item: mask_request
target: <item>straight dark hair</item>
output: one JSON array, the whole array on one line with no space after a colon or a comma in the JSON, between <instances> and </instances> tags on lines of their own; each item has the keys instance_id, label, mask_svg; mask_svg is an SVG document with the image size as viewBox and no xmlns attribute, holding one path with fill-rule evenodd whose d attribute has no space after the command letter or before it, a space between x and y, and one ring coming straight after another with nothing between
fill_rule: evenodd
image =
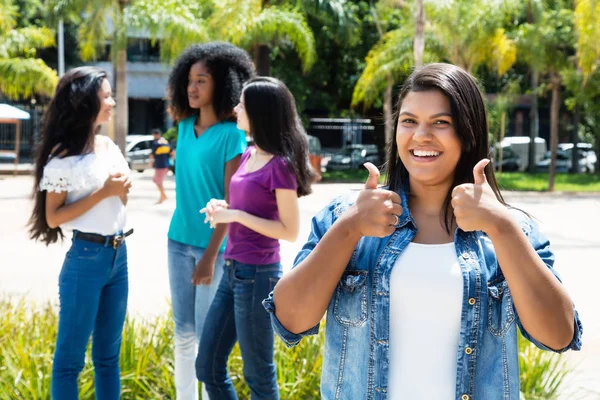
<instances>
[{"instance_id":1,"label":"straight dark hair","mask_svg":"<svg viewBox=\"0 0 600 400\"><path fill-rule=\"evenodd\" d=\"M297 113L294 97L284 83L274 78L268 77L258 77L246 82L243 91L244 106L248 117L250 128L250 134L253 138L255 144L261 149L274 155L280 156L286 159L296 178L298 184L297 193L299 197L312 193L311 185L316 179L316 175L309 163L308 154L308 139Z\"/></svg>"},{"instance_id":2,"label":"straight dark hair","mask_svg":"<svg viewBox=\"0 0 600 400\"><path fill-rule=\"evenodd\" d=\"M28 223L30 238L36 240L40 240L48 245L64 238L61 228L49 228L46 218L46 191L40 191L39 186L45 166L51 157L64 157L84 154L92 151L94 146L94 138L97 131L95 124L101 105L98 93L104 80L108 78L105 71L96 67L85 66L71 69L59 80L55 93L44 114L42 122L41 142L38 146L35 161L35 181L33 190L34 206L32 214Z\"/></svg>"},{"instance_id":3,"label":"straight dark hair","mask_svg":"<svg viewBox=\"0 0 600 400\"><path fill-rule=\"evenodd\" d=\"M447 194L440 218L449 234L454 216L451 210L451 194L454 187L466 183L474 183L473 168L480 160L490 157L487 114L482 94L475 79L464 70L451 64L441 63L432 63L415 70L408 78L400 91L394 118L396 127L403 100L409 92L439 91L448 98L451 108L452 119L455 127L455 131L462 145L462 153L455 170L453 183ZM388 145L387 164L387 183L389 189L397 192L402 190L410 194L409 175L398 154L394 137ZM492 161L485 168L485 174L488 182L497 198L503 205L507 205L501 194L494 174Z\"/></svg>"}]
</instances>

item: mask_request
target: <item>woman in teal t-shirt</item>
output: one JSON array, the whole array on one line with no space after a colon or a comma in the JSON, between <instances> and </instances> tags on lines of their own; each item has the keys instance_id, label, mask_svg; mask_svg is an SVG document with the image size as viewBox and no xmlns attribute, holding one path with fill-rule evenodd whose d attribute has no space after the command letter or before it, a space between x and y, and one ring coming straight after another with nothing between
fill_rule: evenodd
<instances>
[{"instance_id":1,"label":"woman in teal t-shirt","mask_svg":"<svg viewBox=\"0 0 600 400\"><path fill-rule=\"evenodd\" d=\"M191 46L180 55L169 77L168 90L171 99L173 116L179 120L176 154L177 171L176 178L176 208L171 221L168 236L168 259L171 296L175 326L175 380L177 400L196 400L198 396L194 365L206 315L217 289L223 270L226 226L222 225L212 229L203 222L203 216L198 212L213 198L227 198L230 179L239 166L240 156L246 148L245 133L237 128L233 116L233 109L240 97L243 82L254 76L254 67L248 54L243 50L225 42L214 42Z\"/></svg>"}]
</instances>

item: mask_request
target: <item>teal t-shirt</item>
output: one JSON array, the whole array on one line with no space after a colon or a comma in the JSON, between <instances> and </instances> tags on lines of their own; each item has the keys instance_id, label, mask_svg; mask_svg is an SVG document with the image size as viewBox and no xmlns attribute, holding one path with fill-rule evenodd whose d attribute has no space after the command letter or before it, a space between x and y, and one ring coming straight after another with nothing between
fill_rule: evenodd
<instances>
[{"instance_id":1,"label":"teal t-shirt","mask_svg":"<svg viewBox=\"0 0 600 400\"><path fill-rule=\"evenodd\" d=\"M197 117L193 116L179 122L176 152L176 208L172 217L168 235L169 239L185 244L203 248L208 246L213 231L208 224L204 223L205 215L198 212L213 198L224 199L224 186L225 164L232 159L244 152L247 146L244 132L238 129L234 122L220 122L207 129L200 137L196 138L194 124ZM226 241L224 240L220 251L224 251Z\"/></svg>"}]
</instances>

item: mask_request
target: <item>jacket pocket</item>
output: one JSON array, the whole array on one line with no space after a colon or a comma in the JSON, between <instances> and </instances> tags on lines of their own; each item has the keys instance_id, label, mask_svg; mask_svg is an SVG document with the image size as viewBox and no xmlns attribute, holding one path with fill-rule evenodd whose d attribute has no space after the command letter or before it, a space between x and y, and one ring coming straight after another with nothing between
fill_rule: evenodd
<instances>
[{"instance_id":1,"label":"jacket pocket","mask_svg":"<svg viewBox=\"0 0 600 400\"><path fill-rule=\"evenodd\" d=\"M503 336L515 320L515 314L512 297L506 280L501 280L503 281L488 284L488 329L494 336Z\"/></svg>"},{"instance_id":2,"label":"jacket pocket","mask_svg":"<svg viewBox=\"0 0 600 400\"><path fill-rule=\"evenodd\" d=\"M363 325L367 318L367 292L366 288L367 276L367 271L354 270L344 272L336 288L334 306L334 315L337 322L344 326L355 327Z\"/></svg>"}]
</instances>

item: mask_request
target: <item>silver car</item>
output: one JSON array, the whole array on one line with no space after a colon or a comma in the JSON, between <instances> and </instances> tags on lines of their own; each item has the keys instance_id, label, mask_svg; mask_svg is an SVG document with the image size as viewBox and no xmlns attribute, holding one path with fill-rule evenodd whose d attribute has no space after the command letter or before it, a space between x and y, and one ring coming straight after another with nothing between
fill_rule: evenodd
<instances>
[{"instance_id":1,"label":"silver car","mask_svg":"<svg viewBox=\"0 0 600 400\"><path fill-rule=\"evenodd\" d=\"M142 173L145 169L151 168L150 161L150 157L152 153L152 143L154 139L152 135L128 135L126 139L126 153L125 157L131 170L135 170Z\"/></svg>"}]
</instances>

